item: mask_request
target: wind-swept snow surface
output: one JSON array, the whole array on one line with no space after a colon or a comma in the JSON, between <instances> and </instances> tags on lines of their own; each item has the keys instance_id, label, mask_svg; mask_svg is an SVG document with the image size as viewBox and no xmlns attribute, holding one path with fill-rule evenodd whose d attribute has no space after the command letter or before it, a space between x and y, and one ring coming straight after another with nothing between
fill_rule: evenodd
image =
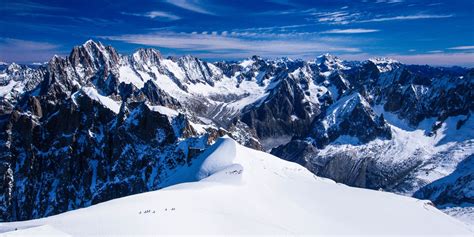
<instances>
[{"instance_id":1,"label":"wind-swept snow surface","mask_svg":"<svg viewBox=\"0 0 474 237\"><path fill-rule=\"evenodd\" d=\"M359 235L473 235L464 224L446 215L424 201L384 192L353 188L317 177L301 166L296 164L284 161L266 153L243 147L230 138L222 138L174 177L170 177L170 183L185 182L157 191L120 198L93 206L46 218L22 222L0 223L0 232L24 233L29 235L34 233L43 234L47 231L58 234L78 236L97 235L113 235L204 234L306 234L323 235L336 234Z\"/></svg>"}]
</instances>

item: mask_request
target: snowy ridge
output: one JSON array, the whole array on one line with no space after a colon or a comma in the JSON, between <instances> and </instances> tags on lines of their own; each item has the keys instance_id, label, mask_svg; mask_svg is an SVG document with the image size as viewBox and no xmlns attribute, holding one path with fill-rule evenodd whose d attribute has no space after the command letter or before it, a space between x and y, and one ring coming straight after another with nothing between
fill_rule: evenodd
<instances>
[{"instance_id":1,"label":"snowy ridge","mask_svg":"<svg viewBox=\"0 0 474 237\"><path fill-rule=\"evenodd\" d=\"M169 117L175 117L180 113L177 111L164 106L148 106L148 107L150 110L158 112Z\"/></svg>"},{"instance_id":2,"label":"snowy ridge","mask_svg":"<svg viewBox=\"0 0 474 237\"><path fill-rule=\"evenodd\" d=\"M379 71L379 72L383 73L384 72L388 72L393 70L397 68L400 64L398 61L390 58L371 58L367 61L374 63L377 67Z\"/></svg>"},{"instance_id":3,"label":"snowy ridge","mask_svg":"<svg viewBox=\"0 0 474 237\"><path fill-rule=\"evenodd\" d=\"M117 102L110 98L99 94L97 90L95 88L91 87L83 87L82 90L86 95L92 99L97 101L115 113L118 114L120 110L120 103Z\"/></svg>"},{"instance_id":4,"label":"snowy ridge","mask_svg":"<svg viewBox=\"0 0 474 237\"><path fill-rule=\"evenodd\" d=\"M3 223L0 227L1 232L20 229L7 234L56 234L60 236L89 236L101 233L127 235L196 234L302 234L325 235L335 234L366 235L463 235L468 236L472 234L463 224L444 214L426 202L389 193L351 188L326 179L318 178L299 165L281 160L268 154L240 146L230 138L221 138L196 163L198 178L205 178L195 182L178 184L161 190L117 199L90 207L42 219L22 222Z\"/></svg>"},{"instance_id":5,"label":"snowy ridge","mask_svg":"<svg viewBox=\"0 0 474 237\"><path fill-rule=\"evenodd\" d=\"M325 119L322 122L326 130L327 129L333 126L338 126L337 122L340 122L340 120L348 115L358 104L362 104L366 108L370 108L370 106L366 100L358 93L354 93L356 94L349 95L339 100L328 108Z\"/></svg>"},{"instance_id":6,"label":"snowy ridge","mask_svg":"<svg viewBox=\"0 0 474 237\"><path fill-rule=\"evenodd\" d=\"M389 58L382 58L378 57L380 58L371 58L367 61L370 61L374 63L375 64L386 64L399 63L399 61Z\"/></svg>"}]
</instances>

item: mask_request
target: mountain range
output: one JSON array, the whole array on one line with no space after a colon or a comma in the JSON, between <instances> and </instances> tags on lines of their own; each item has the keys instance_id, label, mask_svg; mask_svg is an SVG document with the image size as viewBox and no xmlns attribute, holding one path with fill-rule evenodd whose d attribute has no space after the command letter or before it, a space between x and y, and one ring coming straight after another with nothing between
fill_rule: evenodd
<instances>
[{"instance_id":1,"label":"mountain range","mask_svg":"<svg viewBox=\"0 0 474 237\"><path fill-rule=\"evenodd\" d=\"M433 205L458 218L474 224L474 122L471 116L474 106L474 68L405 65L393 59L376 58L361 62L345 61L328 54L307 61L287 58L269 59L253 56L242 61L207 62L193 56L165 57L156 49L140 49L130 55L121 55L112 47L90 40L80 46L76 46L66 58L55 56L47 63L32 67L13 63L0 66L0 187L0 221L19 221L45 217L131 195L161 189L189 181L187 171L211 150L214 144L224 142L219 137L227 136L246 147L267 152L282 159L297 163L314 174L351 186L389 192L431 200Z\"/></svg>"}]
</instances>

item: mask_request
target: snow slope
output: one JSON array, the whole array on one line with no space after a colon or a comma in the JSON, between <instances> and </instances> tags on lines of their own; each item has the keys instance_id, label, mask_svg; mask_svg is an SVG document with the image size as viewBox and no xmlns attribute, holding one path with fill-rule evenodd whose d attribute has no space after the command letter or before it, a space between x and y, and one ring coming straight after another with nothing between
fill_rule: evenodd
<instances>
[{"instance_id":1,"label":"snow slope","mask_svg":"<svg viewBox=\"0 0 474 237\"><path fill-rule=\"evenodd\" d=\"M220 138L216 143L195 160L192 165L184 169L171 179L176 182L186 182L157 191L134 195L106 202L89 207L46 218L22 222L0 223L0 232L9 232L4 235L16 234L20 236L37 234L67 236L112 235L205 234L311 234L320 235L339 234L362 235L460 235L473 236L466 226L423 201L384 192L353 188L317 177L301 166L296 164L284 161L266 153L243 147L230 138Z\"/></svg>"},{"instance_id":2,"label":"snow slope","mask_svg":"<svg viewBox=\"0 0 474 237\"><path fill-rule=\"evenodd\" d=\"M110 98L106 96L101 95L95 88L91 87L83 87L82 90L86 95L92 99L97 101L101 104L115 113L118 114L120 110L120 102L117 102Z\"/></svg>"}]
</instances>

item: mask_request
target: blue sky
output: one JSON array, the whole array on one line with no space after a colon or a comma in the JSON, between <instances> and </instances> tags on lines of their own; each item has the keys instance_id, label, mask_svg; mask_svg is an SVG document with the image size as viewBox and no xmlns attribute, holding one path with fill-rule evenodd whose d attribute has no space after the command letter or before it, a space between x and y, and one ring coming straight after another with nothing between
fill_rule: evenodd
<instances>
[{"instance_id":1,"label":"blue sky","mask_svg":"<svg viewBox=\"0 0 474 237\"><path fill-rule=\"evenodd\" d=\"M198 0L125 0L68 1L0 0L0 61L26 63L47 61L55 54L66 56L74 45L78 45L89 39L94 39L113 46L122 54L128 54L141 47L155 47L165 55L177 55L190 54L209 60L240 59L255 55L271 58L284 57L311 59L323 53L331 53L348 60L361 60L377 56L391 57L406 63L422 64L474 66L474 0L437 1L433 0L349 0L291 1L287 0L247 1L240 0L226 1Z\"/></svg>"}]
</instances>

